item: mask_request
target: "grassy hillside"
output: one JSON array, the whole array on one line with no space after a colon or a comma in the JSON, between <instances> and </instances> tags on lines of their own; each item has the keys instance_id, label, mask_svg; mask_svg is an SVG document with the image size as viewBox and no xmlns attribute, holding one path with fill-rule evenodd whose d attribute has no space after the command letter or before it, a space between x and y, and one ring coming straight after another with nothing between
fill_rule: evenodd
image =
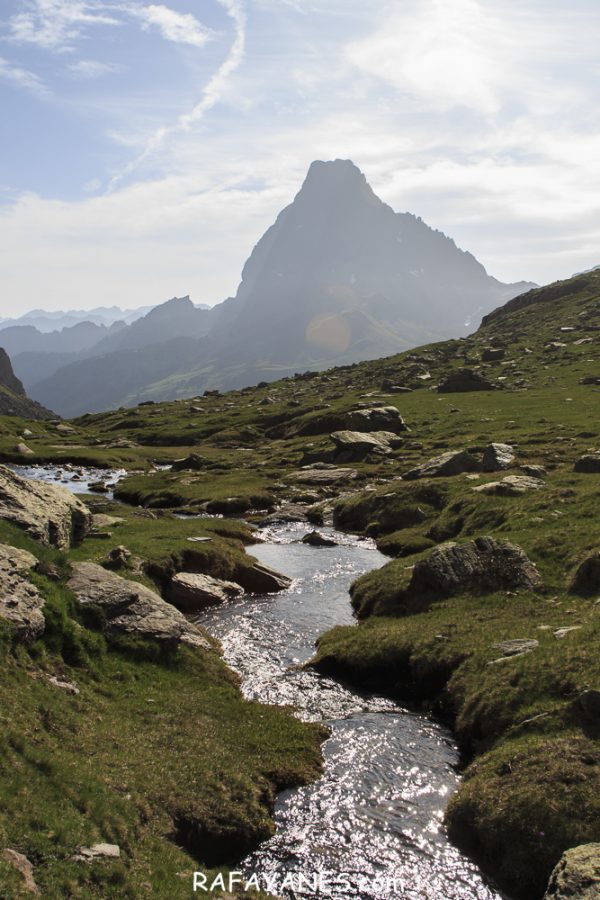
<instances>
[{"instance_id":1,"label":"grassy hillside","mask_svg":"<svg viewBox=\"0 0 600 900\"><path fill-rule=\"evenodd\" d=\"M340 527L373 536L391 563L354 584L351 601L362 619L358 627L338 628L321 637L314 665L420 705L451 721L464 751L465 780L446 813L450 834L516 897L540 898L553 865L567 847L600 839L600 733L598 720L581 706L582 692L600 689L600 583L584 592L572 582L581 562L600 550L600 473L574 471L577 459L600 448L600 271L526 294L495 314L470 338L431 345L386 359L303 375L250 389L81 417L67 434L52 424L5 417L0 420L0 457L17 461L14 447L28 427L32 461L123 466L131 473L119 486L118 497L147 509L146 515L130 510L113 538L148 563L145 576L160 586L161 574L184 549L189 523L172 517L173 510L216 513L257 521L274 510L304 515L314 522L333 516ZM176 661L155 660L128 647L108 647L82 622L85 645L76 661L64 657L65 638L51 636L26 659L22 650L4 655L14 697L22 697L6 751L22 775L3 826L7 837L40 860L50 886L70 877L66 859L80 829L91 837L119 835L132 852L132 864L116 866L116 888L77 885L84 896L138 896L151 859L153 872L184 870L192 858L167 840L165 792L151 771L152 754L162 754L184 721L187 747L210 736L210 745L193 776L214 799L221 783L232 787L224 807L232 821L247 822L278 783L308 777L318 766L314 732L280 712L242 703L222 663L182 654ZM544 583L540 590L467 590L411 606L405 597L413 566L449 540L461 543L486 535L519 545L537 567ZM409 427L394 439L390 453L339 464L330 434L343 428L356 404L395 406ZM403 478L414 467L449 450L467 450L478 460L490 441L512 445L514 458L507 471L410 480ZM202 565L226 575L241 561L251 533L226 519L194 520L192 529L224 542ZM28 670L66 672L83 686L77 698L58 696ZM485 379L488 389L445 393L445 379L468 370ZM512 475L538 478L539 483L520 494L480 488ZM72 632L75 613L62 589L44 585L65 613L56 617L59 634ZM96 766L69 750L66 738L81 718L81 741L87 754L101 744ZM176 798L193 762L178 748L169 794ZM224 722L243 746L243 768L237 772L225 749ZM496 645L515 639L538 641L530 653L505 658ZM193 723L189 683L198 684L209 728ZM90 539L71 556L99 560L107 548L101 539ZM24 817L20 792L35 777L35 810ZM131 769L122 762L147 739L151 743ZM57 795L67 804L63 830L57 830ZM67 771L77 771L74 797L63 789ZM263 811L256 819L266 834L269 820ZM102 498L95 505L110 513L115 510ZM156 874L156 896L167 896Z\"/></svg>"}]
</instances>

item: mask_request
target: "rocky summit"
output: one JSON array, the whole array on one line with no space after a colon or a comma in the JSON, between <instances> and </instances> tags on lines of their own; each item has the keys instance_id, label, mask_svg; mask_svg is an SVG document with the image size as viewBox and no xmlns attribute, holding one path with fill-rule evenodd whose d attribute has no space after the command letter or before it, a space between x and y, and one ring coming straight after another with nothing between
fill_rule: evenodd
<instances>
[{"instance_id":1,"label":"rocky summit","mask_svg":"<svg viewBox=\"0 0 600 900\"><path fill-rule=\"evenodd\" d=\"M524 282L505 284L490 276L473 255L458 248L453 240L410 213L396 212L375 194L361 171L349 160L313 161L298 194L260 239L245 264L236 295L209 309L194 307L189 298L173 298L132 323L103 335L97 325L86 347L80 346L84 334L73 332L54 341L53 354L48 353L49 337L37 335L34 351L21 350L15 361L33 397L62 414L70 416L153 400L173 399L216 388L229 389L277 379L306 369L318 369L383 356L433 340L465 334L490 310L534 285ZM490 386L477 375L457 376L462 390L487 390ZM10 331L15 348L24 346L17 328Z\"/></svg>"}]
</instances>

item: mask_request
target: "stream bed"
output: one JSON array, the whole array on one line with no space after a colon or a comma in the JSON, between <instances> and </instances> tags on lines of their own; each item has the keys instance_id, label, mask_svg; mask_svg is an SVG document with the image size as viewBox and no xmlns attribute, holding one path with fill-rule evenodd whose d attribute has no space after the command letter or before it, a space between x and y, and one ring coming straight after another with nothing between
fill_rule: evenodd
<instances>
[{"instance_id":1,"label":"stream bed","mask_svg":"<svg viewBox=\"0 0 600 900\"><path fill-rule=\"evenodd\" d=\"M336 547L314 547L298 542L307 529L304 525L285 525L262 534L266 542L252 548L253 556L295 579L290 589L280 594L247 598L204 611L198 621L222 642L227 663L241 675L244 696L267 703L293 705L302 719L325 722L332 732L323 748L325 764L323 776L311 785L281 792L275 806L276 835L243 861L240 868L248 879L253 875L283 897L358 898L362 900L495 900L503 896L487 883L478 868L448 841L442 823L445 806L459 784L457 748L449 730L382 697L358 692L302 666L313 654L316 637L335 625L354 624L347 588L357 576L388 561L370 543L322 528L323 532L340 542Z\"/></svg>"},{"instance_id":2,"label":"stream bed","mask_svg":"<svg viewBox=\"0 0 600 900\"><path fill-rule=\"evenodd\" d=\"M498 900L507 899L486 881L479 868L448 841L442 822L446 803L459 784L458 751L451 733L443 726L384 697L359 691L301 666L313 656L317 637L334 625L355 625L348 593L349 585L360 575L387 562L372 543L324 528L320 531L338 542L335 547L314 547L300 542L309 527L303 524L287 524L266 529L259 534L265 542L250 548L253 556L294 579L290 589L278 594L247 597L205 610L196 620L222 642L226 663L241 675L243 694L250 700L293 707L301 719L326 723L331 735L323 745L324 767L322 778L310 785L281 792L275 807L276 834L240 863L239 870L263 890L291 900L316 897L325 900ZM62 485L77 493L86 492L91 481L102 480L111 490L124 472L50 465L12 467L22 476Z\"/></svg>"}]
</instances>

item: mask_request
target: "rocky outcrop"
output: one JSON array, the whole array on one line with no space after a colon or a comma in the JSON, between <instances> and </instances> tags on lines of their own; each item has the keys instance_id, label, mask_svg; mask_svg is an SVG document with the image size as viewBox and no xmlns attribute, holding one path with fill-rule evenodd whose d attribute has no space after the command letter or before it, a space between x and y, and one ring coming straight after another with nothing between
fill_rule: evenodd
<instances>
[{"instance_id":1,"label":"rocky outcrop","mask_svg":"<svg viewBox=\"0 0 600 900\"><path fill-rule=\"evenodd\" d=\"M29 573L37 564L37 559L29 552L0 543L0 618L10 623L15 637L22 641L33 641L44 632L45 624L43 612L44 600L37 588L29 580Z\"/></svg>"},{"instance_id":2,"label":"rocky outcrop","mask_svg":"<svg viewBox=\"0 0 600 900\"><path fill-rule=\"evenodd\" d=\"M581 563L575 573L570 586L570 591L575 594L585 597L590 597L596 595L600 595L600 551L596 551Z\"/></svg>"},{"instance_id":3,"label":"rocky outcrop","mask_svg":"<svg viewBox=\"0 0 600 900\"><path fill-rule=\"evenodd\" d=\"M600 473L600 452L597 451L593 453L583 455L580 459L576 461L574 468L576 472L583 473L592 473L590 474Z\"/></svg>"},{"instance_id":4,"label":"rocky outcrop","mask_svg":"<svg viewBox=\"0 0 600 900\"><path fill-rule=\"evenodd\" d=\"M40 896L40 891L34 879L34 867L27 857L11 848L5 848L2 853L2 858L16 870L23 877L23 888L27 893Z\"/></svg>"},{"instance_id":5,"label":"rocky outcrop","mask_svg":"<svg viewBox=\"0 0 600 900\"><path fill-rule=\"evenodd\" d=\"M425 462L404 474L402 479L413 480L422 478L452 476L468 472L480 472L482 468L482 463L466 450L449 451Z\"/></svg>"},{"instance_id":6,"label":"rocky outcrop","mask_svg":"<svg viewBox=\"0 0 600 900\"><path fill-rule=\"evenodd\" d=\"M451 373L438 386L438 392L443 393L458 393L480 391L488 391L495 390L497 386L475 371L466 369Z\"/></svg>"},{"instance_id":7,"label":"rocky outcrop","mask_svg":"<svg viewBox=\"0 0 600 900\"><path fill-rule=\"evenodd\" d=\"M15 375L8 355L4 349L0 347L0 415L20 416L24 418L41 420L53 418L54 414L36 402L27 398L22 382Z\"/></svg>"},{"instance_id":8,"label":"rocky outcrop","mask_svg":"<svg viewBox=\"0 0 600 900\"><path fill-rule=\"evenodd\" d=\"M211 645L200 629L188 622L181 612L150 589L138 583L128 580L93 563L86 562L75 564L68 586L82 606L94 605L102 609L106 622L106 633L116 635L126 635L154 639L160 642L181 643L204 649L211 649Z\"/></svg>"},{"instance_id":9,"label":"rocky outcrop","mask_svg":"<svg viewBox=\"0 0 600 900\"><path fill-rule=\"evenodd\" d=\"M0 517L22 529L34 539L44 544L66 549L81 542L91 527L92 516L87 507L68 490L61 487L23 478L7 467L0 465Z\"/></svg>"},{"instance_id":10,"label":"rocky outcrop","mask_svg":"<svg viewBox=\"0 0 600 900\"><path fill-rule=\"evenodd\" d=\"M168 599L179 609L188 613L200 611L208 606L220 604L243 595L244 591L240 585L234 582L217 579L207 575L194 573L179 573L172 578L168 590Z\"/></svg>"},{"instance_id":11,"label":"rocky outcrop","mask_svg":"<svg viewBox=\"0 0 600 900\"><path fill-rule=\"evenodd\" d=\"M387 431L397 435L408 430L407 426L396 407L390 406L377 407L352 410L346 415L346 425L348 429L366 433L381 431Z\"/></svg>"},{"instance_id":12,"label":"rocky outcrop","mask_svg":"<svg viewBox=\"0 0 600 900\"><path fill-rule=\"evenodd\" d=\"M515 460L514 448L510 445L502 443L497 443L493 442L484 449L483 460L483 471L490 472L500 471L509 468Z\"/></svg>"},{"instance_id":13,"label":"rocky outcrop","mask_svg":"<svg viewBox=\"0 0 600 900\"><path fill-rule=\"evenodd\" d=\"M395 434L391 432L377 432L369 433L346 430L333 432L330 436L336 447L335 462L342 463L360 461L372 453L380 456L390 454L390 440L395 438Z\"/></svg>"},{"instance_id":14,"label":"rocky outcrop","mask_svg":"<svg viewBox=\"0 0 600 900\"><path fill-rule=\"evenodd\" d=\"M494 592L499 590L520 588L535 590L541 586L542 580L537 568L518 545L488 537L480 537L472 541L462 544L451 542L437 548L427 557L415 565L408 590L411 595L448 596L471 590Z\"/></svg>"},{"instance_id":15,"label":"rocky outcrop","mask_svg":"<svg viewBox=\"0 0 600 900\"><path fill-rule=\"evenodd\" d=\"M22 382L18 379L14 373L10 359L8 355L4 349L0 347L0 386L4 387L13 394L23 397L25 396L25 390Z\"/></svg>"},{"instance_id":16,"label":"rocky outcrop","mask_svg":"<svg viewBox=\"0 0 600 900\"><path fill-rule=\"evenodd\" d=\"M597 900L600 895L600 843L591 843L571 848L564 853L551 875L544 900Z\"/></svg>"}]
</instances>

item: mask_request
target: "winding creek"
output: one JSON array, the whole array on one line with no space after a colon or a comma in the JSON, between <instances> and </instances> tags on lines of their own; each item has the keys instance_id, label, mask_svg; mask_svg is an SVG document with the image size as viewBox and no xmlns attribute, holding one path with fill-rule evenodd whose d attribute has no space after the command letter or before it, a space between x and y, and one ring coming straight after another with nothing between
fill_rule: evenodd
<instances>
[{"instance_id":1,"label":"winding creek","mask_svg":"<svg viewBox=\"0 0 600 900\"><path fill-rule=\"evenodd\" d=\"M275 807L276 835L239 865L246 877L256 876L263 888L267 878L285 898L318 897L340 900L500 900L504 896L487 883L479 869L447 840L442 823L444 808L458 784L458 751L448 729L383 697L361 693L301 666L314 654L315 640L332 626L354 624L347 588L356 577L387 562L370 542L321 528L339 543L334 547L314 547L298 542L309 527L295 524L277 526L261 533L265 542L250 549L254 556L294 579L290 589L280 594L246 598L206 610L197 620L222 642L226 662L241 675L244 696L266 703L293 706L302 719L325 722L331 733L324 745L324 775L314 784L281 792ZM68 468L15 466L22 476L56 482L80 493L99 476L87 469L74 481ZM121 473L100 472L102 479L113 485Z\"/></svg>"}]
</instances>

